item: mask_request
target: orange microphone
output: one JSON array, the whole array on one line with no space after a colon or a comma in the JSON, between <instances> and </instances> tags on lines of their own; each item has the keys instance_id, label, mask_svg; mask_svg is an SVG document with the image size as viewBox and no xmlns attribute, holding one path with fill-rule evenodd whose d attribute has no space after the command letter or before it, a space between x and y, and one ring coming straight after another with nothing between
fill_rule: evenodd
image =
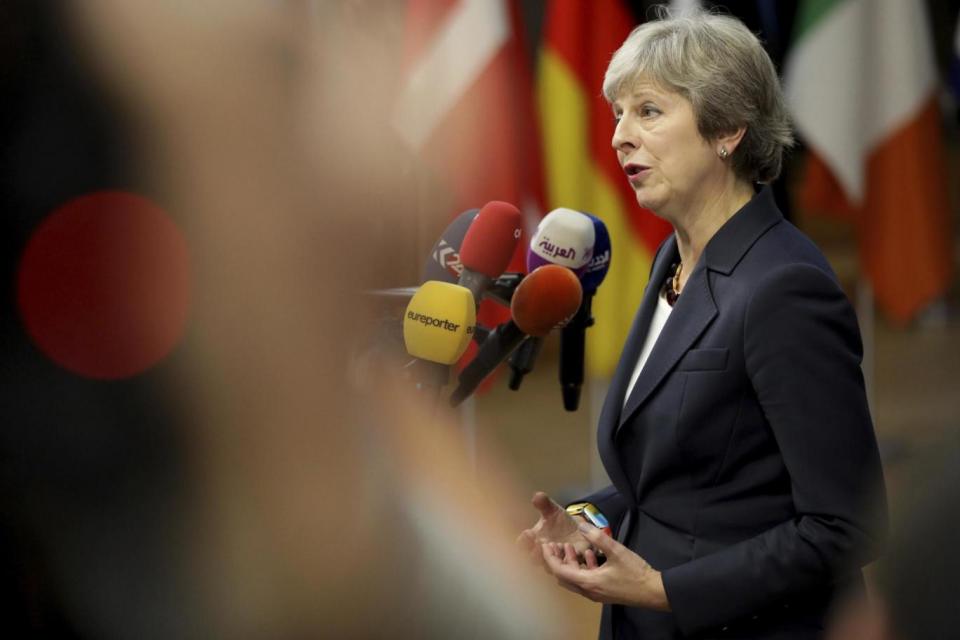
<instances>
[{"instance_id":1,"label":"orange microphone","mask_svg":"<svg viewBox=\"0 0 960 640\"><path fill-rule=\"evenodd\" d=\"M557 265L545 265L535 269L522 280L514 293L511 303L511 318L523 333L537 337L543 337L552 330L564 326L575 314L579 308L582 298L582 289L579 279L571 269Z\"/></svg>"}]
</instances>

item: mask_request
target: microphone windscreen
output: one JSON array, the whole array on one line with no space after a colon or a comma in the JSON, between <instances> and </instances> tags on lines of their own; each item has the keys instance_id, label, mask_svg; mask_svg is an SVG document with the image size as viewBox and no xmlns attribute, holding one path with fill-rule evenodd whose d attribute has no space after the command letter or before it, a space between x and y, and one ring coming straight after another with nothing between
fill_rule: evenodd
<instances>
[{"instance_id":1,"label":"microphone windscreen","mask_svg":"<svg viewBox=\"0 0 960 640\"><path fill-rule=\"evenodd\" d=\"M610 238L607 228L601 219L590 214L585 214L590 218L594 226L595 238L593 256L580 276L582 286L585 293L592 293L596 291L605 278L609 269L612 254Z\"/></svg>"},{"instance_id":2,"label":"microphone windscreen","mask_svg":"<svg viewBox=\"0 0 960 640\"><path fill-rule=\"evenodd\" d=\"M570 269L556 265L546 265L537 268L526 276L521 282L514 293L511 304L512 320L525 334L538 337L545 336L550 330L563 326L574 316L580 306L582 298L582 288L578 278Z\"/></svg>"},{"instance_id":3,"label":"microphone windscreen","mask_svg":"<svg viewBox=\"0 0 960 640\"><path fill-rule=\"evenodd\" d=\"M408 303L404 317L403 332L406 349L409 355L424 360L441 364L453 364L462 356L471 341L476 326L476 312L473 297L469 290L458 285L436 281L426 281Z\"/></svg>"},{"instance_id":4,"label":"microphone windscreen","mask_svg":"<svg viewBox=\"0 0 960 640\"><path fill-rule=\"evenodd\" d=\"M585 214L568 208L558 208L544 216L531 240L527 257L527 266L528 272L546 264L556 264L579 272L587 266L594 252L595 232L593 221Z\"/></svg>"},{"instance_id":5,"label":"microphone windscreen","mask_svg":"<svg viewBox=\"0 0 960 640\"><path fill-rule=\"evenodd\" d=\"M433 247L423 269L421 282L434 280L453 283L457 283L463 268L460 257L460 250L464 239L467 232L480 209L473 208L461 213L447 226Z\"/></svg>"},{"instance_id":6,"label":"microphone windscreen","mask_svg":"<svg viewBox=\"0 0 960 640\"><path fill-rule=\"evenodd\" d=\"M509 203L498 201L491 201L482 207L467 231L460 249L460 259L465 268L495 279L507 269L521 235L522 217L518 209Z\"/></svg>"}]
</instances>

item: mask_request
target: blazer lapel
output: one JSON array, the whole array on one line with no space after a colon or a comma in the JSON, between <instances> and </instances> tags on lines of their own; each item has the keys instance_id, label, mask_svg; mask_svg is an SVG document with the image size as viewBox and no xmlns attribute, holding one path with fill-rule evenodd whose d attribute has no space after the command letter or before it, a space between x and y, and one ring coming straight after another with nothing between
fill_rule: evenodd
<instances>
[{"instance_id":1,"label":"blazer lapel","mask_svg":"<svg viewBox=\"0 0 960 640\"><path fill-rule=\"evenodd\" d=\"M713 320L717 314L717 308L710 290L707 270L702 261L689 278L642 371L620 416L617 431L644 402L667 374Z\"/></svg>"},{"instance_id":2,"label":"blazer lapel","mask_svg":"<svg viewBox=\"0 0 960 640\"><path fill-rule=\"evenodd\" d=\"M613 484L625 495L632 495L627 478L623 470L614 446L614 436L619 422L624 395L631 376L637 363L656 306L661 284L667 276L671 264L679 260L675 239L669 238L657 257L652 269L649 282L642 299L641 304L629 333L603 405L598 425L598 447L601 458Z\"/></svg>"},{"instance_id":3,"label":"blazer lapel","mask_svg":"<svg viewBox=\"0 0 960 640\"><path fill-rule=\"evenodd\" d=\"M620 413L613 436L644 403L662 380L714 319L717 314L717 307L712 295L709 282L710 271L729 276L754 242L770 228L783 219L774 201L771 188L766 186L722 227L707 244L700 261L691 275L639 377L624 408ZM641 346L649 323L649 318L642 328ZM622 398L623 390L619 388L617 398ZM637 354L633 354L632 363L635 367ZM676 256L675 243L672 248Z\"/></svg>"},{"instance_id":4,"label":"blazer lapel","mask_svg":"<svg viewBox=\"0 0 960 640\"><path fill-rule=\"evenodd\" d=\"M670 265L679 259L675 238L668 239L656 258L648 285L610 385L598 425L598 446L601 458L612 482L625 497L636 500L615 445L616 433L647 400L663 379L715 318L718 312L709 284L709 273L713 271L728 276L753 243L768 229L782 220L782 215L776 207L769 187L765 187L712 238L705 249L700 263L692 273L635 385L625 406L623 400L630 377L637 363L657 302L661 285L667 276Z\"/></svg>"}]
</instances>

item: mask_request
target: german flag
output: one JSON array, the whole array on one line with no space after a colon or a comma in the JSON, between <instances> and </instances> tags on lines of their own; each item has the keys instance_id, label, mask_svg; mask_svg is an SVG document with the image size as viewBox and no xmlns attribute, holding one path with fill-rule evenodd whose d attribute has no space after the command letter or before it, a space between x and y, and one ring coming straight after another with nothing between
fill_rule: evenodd
<instances>
[{"instance_id":1,"label":"german flag","mask_svg":"<svg viewBox=\"0 0 960 640\"><path fill-rule=\"evenodd\" d=\"M611 109L602 95L602 83L607 64L634 26L634 16L620 0L597 0L588 3L577 0L552 0L546 8L543 39L538 62L538 98L543 140L546 187L548 208L567 207L589 212L601 218L610 232L612 247L610 270L593 303L596 326L588 332L587 365L591 375L610 376L616 364L646 283L653 255L658 245L671 230L669 225L638 205L611 146L614 124Z\"/></svg>"}]
</instances>

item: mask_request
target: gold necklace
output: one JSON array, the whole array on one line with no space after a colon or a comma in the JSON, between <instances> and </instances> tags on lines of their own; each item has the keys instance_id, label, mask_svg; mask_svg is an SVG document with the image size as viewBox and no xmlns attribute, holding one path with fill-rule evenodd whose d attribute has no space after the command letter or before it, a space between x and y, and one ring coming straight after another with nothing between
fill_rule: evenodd
<instances>
[{"instance_id":1,"label":"gold necklace","mask_svg":"<svg viewBox=\"0 0 960 640\"><path fill-rule=\"evenodd\" d=\"M668 305L673 307L677 300L680 294L680 277L682 270L682 261L679 264L675 266L673 277L668 276L663 287Z\"/></svg>"}]
</instances>

